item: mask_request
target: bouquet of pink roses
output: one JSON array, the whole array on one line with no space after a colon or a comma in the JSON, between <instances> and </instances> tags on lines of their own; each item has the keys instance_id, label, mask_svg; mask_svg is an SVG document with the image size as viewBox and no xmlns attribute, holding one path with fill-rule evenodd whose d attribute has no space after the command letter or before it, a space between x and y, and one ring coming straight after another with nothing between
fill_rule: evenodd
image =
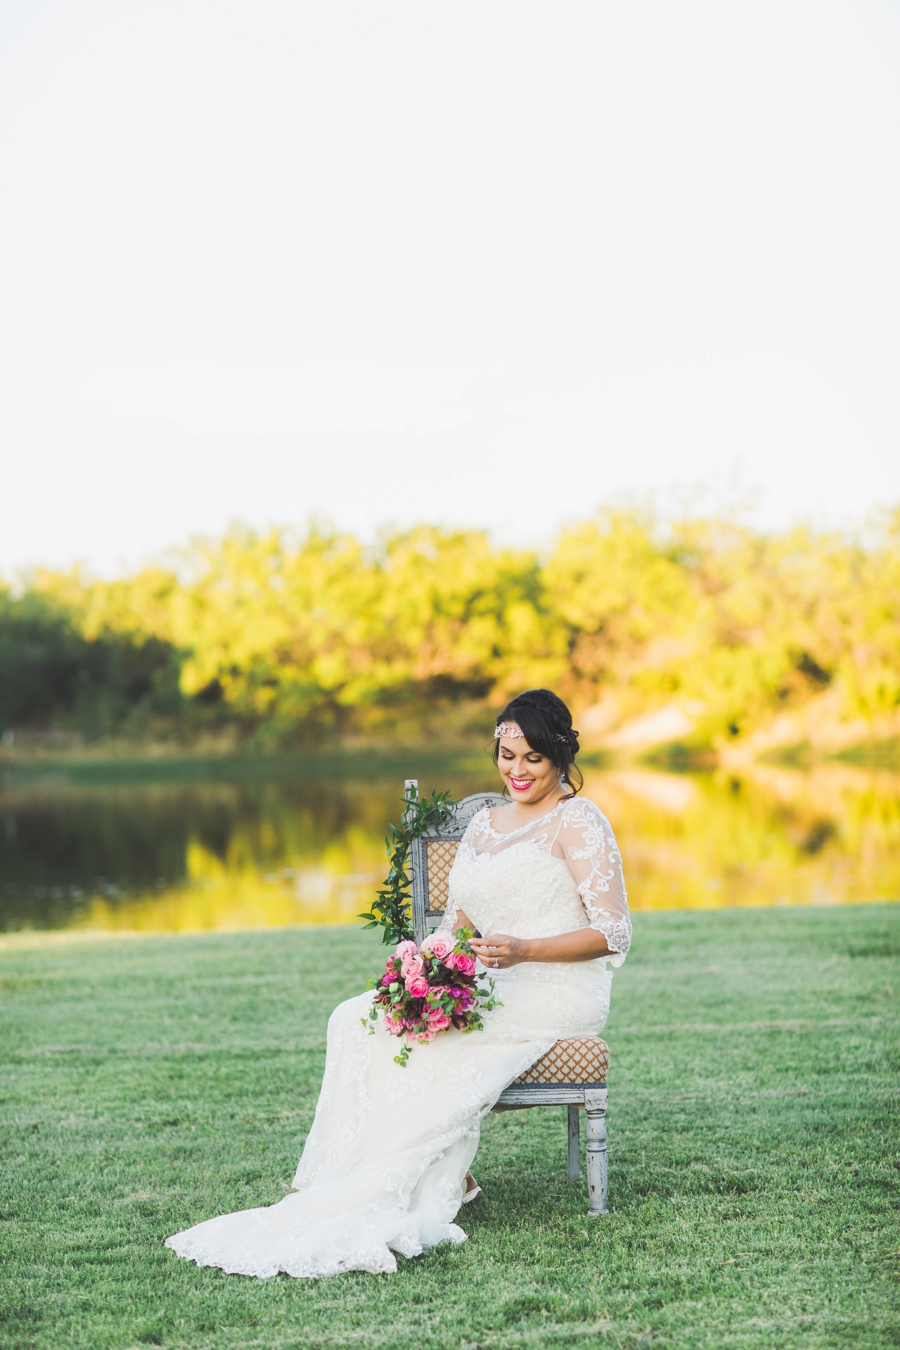
<instances>
[{"instance_id":1,"label":"bouquet of pink roses","mask_svg":"<svg viewBox=\"0 0 900 1350\"><path fill-rule=\"evenodd\" d=\"M426 948L420 949L412 939L400 942L386 962L384 974L379 981L371 980L368 986L377 990L372 1006L363 1023L372 1035L379 1012L383 1013L385 1027L391 1035L403 1037L404 1043L395 1063L405 1066L414 1043L429 1043L440 1033L453 1027L466 1033L483 1028L481 1012L498 1006L492 979L476 976L476 959L468 940L474 935L473 929L460 928L453 939L443 935L435 936Z\"/></svg>"}]
</instances>

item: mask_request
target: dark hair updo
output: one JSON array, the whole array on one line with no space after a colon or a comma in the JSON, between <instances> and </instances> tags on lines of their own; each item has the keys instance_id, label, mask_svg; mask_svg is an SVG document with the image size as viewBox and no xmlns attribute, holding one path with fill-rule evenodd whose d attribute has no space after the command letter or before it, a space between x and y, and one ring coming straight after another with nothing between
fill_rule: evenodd
<instances>
[{"instance_id":1,"label":"dark hair updo","mask_svg":"<svg viewBox=\"0 0 900 1350\"><path fill-rule=\"evenodd\" d=\"M551 761L559 770L574 795L583 787L583 776L574 759L579 749L578 732L573 728L571 715L565 703L550 690L541 688L528 690L514 697L506 706L496 719L497 726L504 722L513 722L518 725L530 747ZM499 759L499 739L494 739L493 760L496 765Z\"/></svg>"}]
</instances>

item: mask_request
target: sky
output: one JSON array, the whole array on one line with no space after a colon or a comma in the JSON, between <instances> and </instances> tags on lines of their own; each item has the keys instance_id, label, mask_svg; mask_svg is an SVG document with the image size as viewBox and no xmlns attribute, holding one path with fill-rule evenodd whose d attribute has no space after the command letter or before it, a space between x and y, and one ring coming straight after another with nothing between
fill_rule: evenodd
<instances>
[{"instance_id":1,"label":"sky","mask_svg":"<svg viewBox=\"0 0 900 1350\"><path fill-rule=\"evenodd\" d=\"M0 23L0 574L77 562L108 576L236 522L301 528L314 516L371 539L380 528L421 522L490 529L498 540L539 545L608 502L655 500L660 510L733 509L766 529L801 521L841 528L900 502L900 4L895 0L411 0L4 0Z\"/></svg>"}]
</instances>

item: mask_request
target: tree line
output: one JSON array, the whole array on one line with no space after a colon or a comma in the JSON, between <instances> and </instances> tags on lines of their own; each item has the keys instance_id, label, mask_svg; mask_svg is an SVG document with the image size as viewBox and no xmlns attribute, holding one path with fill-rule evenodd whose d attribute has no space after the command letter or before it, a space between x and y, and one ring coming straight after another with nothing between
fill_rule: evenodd
<instances>
[{"instance_id":1,"label":"tree line","mask_svg":"<svg viewBox=\"0 0 900 1350\"><path fill-rule=\"evenodd\" d=\"M710 747L745 736L780 713L826 695L835 717L874 720L900 706L900 511L859 537L800 528L774 534L711 518L666 524L639 510L609 510L562 532L548 552L495 546L486 533L424 527L386 533L371 547L348 534L313 526L301 534L233 528L220 539L197 541L174 560L110 581L70 572L38 571L24 585L0 587L0 729L60 727L93 736L194 738L211 733L272 747L360 737L453 735L483 721L485 710L521 688L547 684L582 709L613 701L620 721L677 701L693 712L692 744Z\"/></svg>"}]
</instances>

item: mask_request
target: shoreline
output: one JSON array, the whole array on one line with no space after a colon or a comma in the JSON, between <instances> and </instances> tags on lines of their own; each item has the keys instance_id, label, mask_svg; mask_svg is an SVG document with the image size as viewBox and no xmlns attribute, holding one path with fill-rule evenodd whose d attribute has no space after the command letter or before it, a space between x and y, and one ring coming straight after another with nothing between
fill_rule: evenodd
<instances>
[{"instance_id":1,"label":"shoreline","mask_svg":"<svg viewBox=\"0 0 900 1350\"><path fill-rule=\"evenodd\" d=\"M412 778L431 772L470 774L493 771L488 751L476 746L424 747L416 744L392 746L352 744L332 747L266 752L230 748L214 751L202 746L174 750L168 745L129 746L104 744L57 752L40 748L0 750L0 787L55 773L76 782L177 782L298 777L317 779L337 773L346 778L349 769L362 776L386 776L393 772ZM769 767L805 772L829 765L900 771L900 737L890 736L829 751L806 742L744 754L740 746L726 752L674 742L651 746L631 754L597 745L580 753L578 763L592 771L629 767L680 775L742 771Z\"/></svg>"}]
</instances>

